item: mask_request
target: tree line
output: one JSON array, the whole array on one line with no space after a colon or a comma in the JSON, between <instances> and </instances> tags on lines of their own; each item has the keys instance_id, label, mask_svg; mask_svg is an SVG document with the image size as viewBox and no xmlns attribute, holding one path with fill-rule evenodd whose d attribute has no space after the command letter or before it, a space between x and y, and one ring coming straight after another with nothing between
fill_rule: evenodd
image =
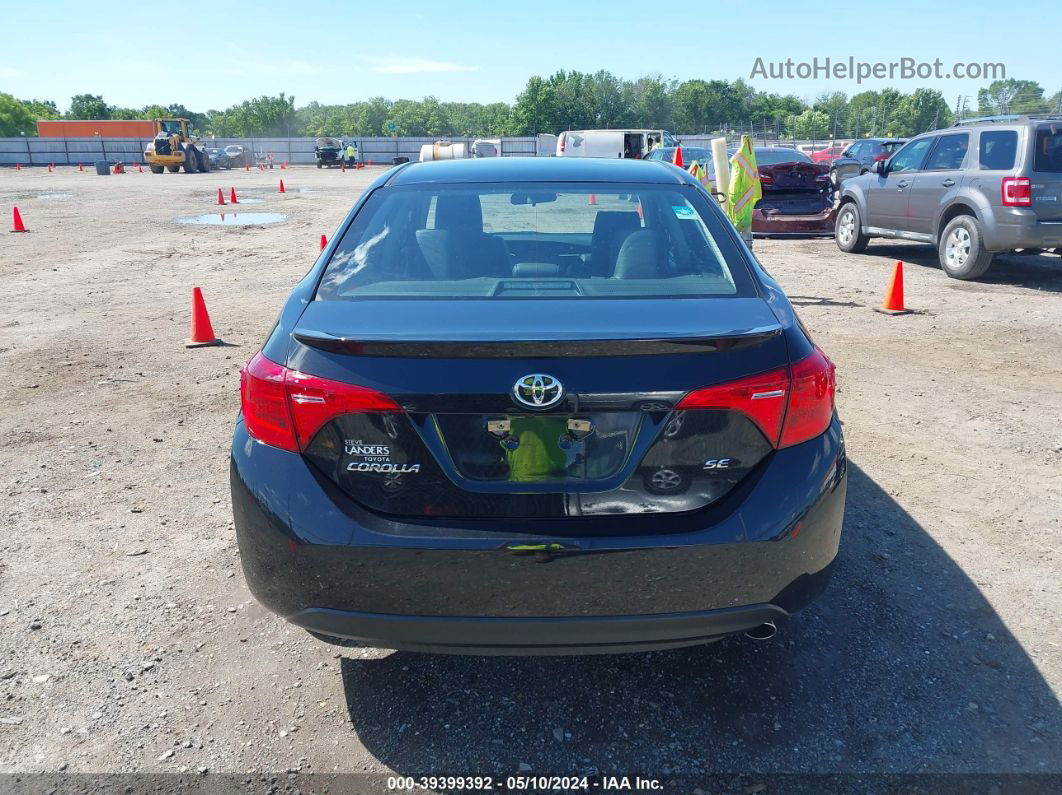
<instances>
[{"instance_id":1,"label":"tree line","mask_svg":"<svg viewBox=\"0 0 1062 795\"><path fill-rule=\"evenodd\" d=\"M69 110L62 114L53 100L17 99L9 94L0 94L0 136L35 135L37 119L146 119L169 116L188 118L196 134L219 137L382 136L481 137L559 132L566 129L601 128L662 128L678 134L751 133L758 138L822 139L876 136L909 136L950 124L956 117L1061 110L1062 92L1047 97L1044 88L1034 81L1011 79L995 81L972 97L960 97L952 104L937 90L918 88L907 94L891 88L854 93L827 92L807 101L794 95L758 91L743 80L671 80L655 75L626 81L604 70L593 73L561 70L548 77L532 76L513 103L443 102L430 95L419 100L376 98L345 104L322 104L315 101L300 107L285 93L246 100L223 110L194 111L180 104L128 108L109 105L101 95L81 94L72 97Z\"/></svg>"}]
</instances>

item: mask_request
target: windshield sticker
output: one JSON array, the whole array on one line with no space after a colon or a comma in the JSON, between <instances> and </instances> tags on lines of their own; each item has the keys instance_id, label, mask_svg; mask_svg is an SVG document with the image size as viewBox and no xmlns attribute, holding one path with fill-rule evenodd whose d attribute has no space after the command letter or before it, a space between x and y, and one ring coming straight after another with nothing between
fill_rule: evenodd
<instances>
[{"instance_id":1,"label":"windshield sticker","mask_svg":"<svg viewBox=\"0 0 1062 795\"><path fill-rule=\"evenodd\" d=\"M672 208L676 216L681 219L689 219L696 218L696 213L693 208L685 205L680 206L673 206Z\"/></svg>"}]
</instances>

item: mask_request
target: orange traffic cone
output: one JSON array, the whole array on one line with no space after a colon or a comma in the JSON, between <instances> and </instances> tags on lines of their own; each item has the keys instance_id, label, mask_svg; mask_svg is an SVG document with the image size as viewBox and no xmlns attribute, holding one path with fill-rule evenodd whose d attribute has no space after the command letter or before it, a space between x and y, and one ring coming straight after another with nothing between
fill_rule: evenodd
<instances>
[{"instance_id":1,"label":"orange traffic cone","mask_svg":"<svg viewBox=\"0 0 1062 795\"><path fill-rule=\"evenodd\" d=\"M325 234L321 234L320 239L320 251L322 251L326 248L327 244L327 238Z\"/></svg>"},{"instance_id":2,"label":"orange traffic cone","mask_svg":"<svg viewBox=\"0 0 1062 795\"><path fill-rule=\"evenodd\" d=\"M48 168L48 173L52 173L53 171L53 164L49 163Z\"/></svg>"},{"instance_id":3,"label":"orange traffic cone","mask_svg":"<svg viewBox=\"0 0 1062 795\"><path fill-rule=\"evenodd\" d=\"M675 151L673 163L677 166L681 168L685 168L683 160L681 146L677 146Z\"/></svg>"},{"instance_id":4,"label":"orange traffic cone","mask_svg":"<svg viewBox=\"0 0 1062 795\"><path fill-rule=\"evenodd\" d=\"M888 314L906 314L912 311L906 309L904 303L903 272L902 261L897 261L882 305L878 311Z\"/></svg>"},{"instance_id":5,"label":"orange traffic cone","mask_svg":"<svg viewBox=\"0 0 1062 795\"><path fill-rule=\"evenodd\" d=\"M286 193L285 188L283 180L281 179L279 183L279 188L278 192L281 193Z\"/></svg>"},{"instance_id":6,"label":"orange traffic cone","mask_svg":"<svg viewBox=\"0 0 1062 795\"><path fill-rule=\"evenodd\" d=\"M16 171L21 171L21 165L20 163L16 163Z\"/></svg>"},{"instance_id":7,"label":"orange traffic cone","mask_svg":"<svg viewBox=\"0 0 1062 795\"><path fill-rule=\"evenodd\" d=\"M245 163L245 170L248 172L250 172L250 165L249 163Z\"/></svg>"},{"instance_id":8,"label":"orange traffic cone","mask_svg":"<svg viewBox=\"0 0 1062 795\"><path fill-rule=\"evenodd\" d=\"M283 161L281 164L281 168L282 170L286 170L287 168L287 161Z\"/></svg>"},{"instance_id":9,"label":"orange traffic cone","mask_svg":"<svg viewBox=\"0 0 1062 795\"><path fill-rule=\"evenodd\" d=\"M143 169L142 166L138 165L137 167L138 171L138 173L143 173Z\"/></svg>"},{"instance_id":10,"label":"orange traffic cone","mask_svg":"<svg viewBox=\"0 0 1062 795\"><path fill-rule=\"evenodd\" d=\"M217 190L217 199L216 204L223 206L226 204L223 193L220 187Z\"/></svg>"},{"instance_id":11,"label":"orange traffic cone","mask_svg":"<svg viewBox=\"0 0 1062 795\"><path fill-rule=\"evenodd\" d=\"M193 287L192 296L192 312L190 332L190 338L185 347L198 347L221 344L222 341L215 336L200 287Z\"/></svg>"},{"instance_id":12,"label":"orange traffic cone","mask_svg":"<svg viewBox=\"0 0 1062 795\"><path fill-rule=\"evenodd\" d=\"M83 172L83 164L79 163L78 166L78 170L79 172Z\"/></svg>"},{"instance_id":13,"label":"orange traffic cone","mask_svg":"<svg viewBox=\"0 0 1062 795\"><path fill-rule=\"evenodd\" d=\"M230 189L230 204L236 204L238 203L237 199L237 195L233 186Z\"/></svg>"},{"instance_id":14,"label":"orange traffic cone","mask_svg":"<svg viewBox=\"0 0 1062 795\"><path fill-rule=\"evenodd\" d=\"M593 192L589 196L588 205L591 206L596 206L597 202L596 200L596 196Z\"/></svg>"},{"instance_id":15,"label":"orange traffic cone","mask_svg":"<svg viewBox=\"0 0 1062 795\"><path fill-rule=\"evenodd\" d=\"M13 207L13 225L12 232L28 232L24 225L19 211L17 207Z\"/></svg>"},{"instance_id":16,"label":"orange traffic cone","mask_svg":"<svg viewBox=\"0 0 1062 795\"><path fill-rule=\"evenodd\" d=\"M368 160L367 163L368 166L372 166L373 165L373 161L372 160Z\"/></svg>"}]
</instances>

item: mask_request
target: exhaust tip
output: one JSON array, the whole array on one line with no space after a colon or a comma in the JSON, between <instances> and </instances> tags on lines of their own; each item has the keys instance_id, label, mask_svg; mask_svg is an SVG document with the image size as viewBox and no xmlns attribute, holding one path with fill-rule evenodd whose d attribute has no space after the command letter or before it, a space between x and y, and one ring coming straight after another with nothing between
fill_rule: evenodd
<instances>
[{"instance_id":1,"label":"exhaust tip","mask_svg":"<svg viewBox=\"0 0 1062 795\"><path fill-rule=\"evenodd\" d=\"M756 627L745 632L746 637L755 640L765 641L771 639L777 632L777 627L773 621L768 621Z\"/></svg>"}]
</instances>

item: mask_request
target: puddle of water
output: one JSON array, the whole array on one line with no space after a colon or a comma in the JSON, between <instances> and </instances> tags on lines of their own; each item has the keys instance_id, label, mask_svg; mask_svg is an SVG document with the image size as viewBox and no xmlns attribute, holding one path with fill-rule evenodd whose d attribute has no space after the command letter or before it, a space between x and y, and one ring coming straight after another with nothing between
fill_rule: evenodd
<instances>
[{"instance_id":1,"label":"puddle of water","mask_svg":"<svg viewBox=\"0 0 1062 795\"><path fill-rule=\"evenodd\" d=\"M258 198L238 196L238 201L236 206L238 207L241 205L250 205L266 203L264 199Z\"/></svg>"},{"instance_id":2,"label":"puddle of water","mask_svg":"<svg viewBox=\"0 0 1062 795\"><path fill-rule=\"evenodd\" d=\"M304 188L299 188L297 192L305 194L315 194L319 192L319 189L309 188L302 187Z\"/></svg>"},{"instance_id":3,"label":"puddle of water","mask_svg":"<svg viewBox=\"0 0 1062 795\"><path fill-rule=\"evenodd\" d=\"M37 194L36 198L44 200L63 200L73 198L75 194L68 192L47 192Z\"/></svg>"},{"instance_id":4,"label":"puddle of water","mask_svg":"<svg viewBox=\"0 0 1062 795\"><path fill-rule=\"evenodd\" d=\"M278 213L258 213L224 212L206 214L195 216L182 216L175 219L178 224L217 225L228 225L239 226L262 225L286 221L288 216Z\"/></svg>"}]
</instances>

